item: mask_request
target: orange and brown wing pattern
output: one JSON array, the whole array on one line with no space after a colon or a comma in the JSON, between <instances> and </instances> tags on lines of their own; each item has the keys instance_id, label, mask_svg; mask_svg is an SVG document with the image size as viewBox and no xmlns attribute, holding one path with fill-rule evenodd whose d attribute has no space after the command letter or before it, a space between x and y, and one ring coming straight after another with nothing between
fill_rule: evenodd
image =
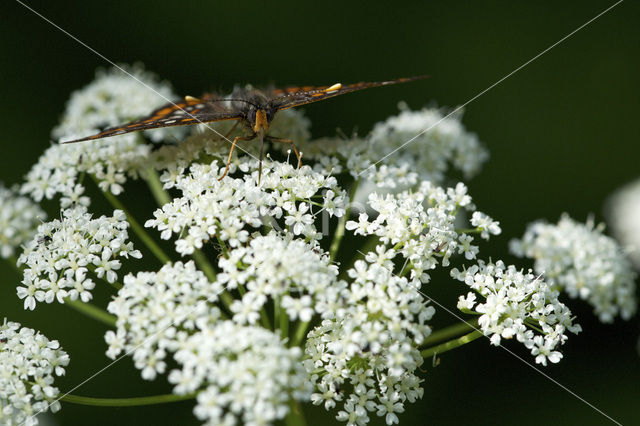
<instances>
[{"instance_id":1,"label":"orange and brown wing pattern","mask_svg":"<svg viewBox=\"0 0 640 426\"><path fill-rule=\"evenodd\" d=\"M181 100L160 107L147 116L123 125L108 128L99 133L83 138L62 142L63 143L70 143L104 138L139 131L164 127L186 125L226 120L240 119L242 115L228 106L228 102L209 94L205 94L201 99L188 96Z\"/></svg>"},{"instance_id":2,"label":"orange and brown wing pattern","mask_svg":"<svg viewBox=\"0 0 640 426\"><path fill-rule=\"evenodd\" d=\"M309 103L315 102L347 93L370 88L409 82L428 77L424 75L419 76L404 78L381 82L361 82L347 85L343 85L339 83L329 86L307 86L273 90L270 94L272 98L270 103L279 110L286 109Z\"/></svg>"}]
</instances>

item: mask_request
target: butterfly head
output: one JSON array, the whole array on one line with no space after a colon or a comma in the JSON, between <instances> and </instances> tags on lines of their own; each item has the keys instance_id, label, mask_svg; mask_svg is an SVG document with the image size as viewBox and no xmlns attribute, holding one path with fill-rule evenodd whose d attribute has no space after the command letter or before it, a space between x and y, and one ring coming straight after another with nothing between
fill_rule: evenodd
<instances>
[{"instance_id":1,"label":"butterfly head","mask_svg":"<svg viewBox=\"0 0 640 426\"><path fill-rule=\"evenodd\" d=\"M255 108L251 107L249 111L247 118L251 126L252 130L256 133L260 133L260 131L266 132L268 129L270 124L273 119L276 111L268 107L264 108Z\"/></svg>"}]
</instances>

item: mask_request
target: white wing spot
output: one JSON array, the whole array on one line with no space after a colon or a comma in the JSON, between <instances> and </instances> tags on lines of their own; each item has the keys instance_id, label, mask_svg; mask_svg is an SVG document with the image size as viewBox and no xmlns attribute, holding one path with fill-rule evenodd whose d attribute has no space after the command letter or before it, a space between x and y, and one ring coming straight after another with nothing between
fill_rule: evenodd
<instances>
[{"instance_id":1,"label":"white wing spot","mask_svg":"<svg viewBox=\"0 0 640 426\"><path fill-rule=\"evenodd\" d=\"M326 89L325 88L325 93L330 93L334 92L338 90L342 87L342 85L341 83L337 83L333 85Z\"/></svg>"}]
</instances>

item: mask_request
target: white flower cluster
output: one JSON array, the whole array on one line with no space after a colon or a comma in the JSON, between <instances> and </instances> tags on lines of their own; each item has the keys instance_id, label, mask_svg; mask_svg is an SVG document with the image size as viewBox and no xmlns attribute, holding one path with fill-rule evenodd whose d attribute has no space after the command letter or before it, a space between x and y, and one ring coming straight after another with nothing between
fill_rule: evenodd
<instances>
[{"instance_id":1,"label":"white flower cluster","mask_svg":"<svg viewBox=\"0 0 640 426\"><path fill-rule=\"evenodd\" d=\"M501 339L510 339L514 337L535 355L536 362L546 366L548 361L555 363L559 362L563 355L555 349L567 340L566 330L576 334L581 331L580 325L574 324L570 310L558 300L559 292L553 289L539 277L534 276L531 272L524 273L512 265L506 267L503 262L489 263L479 260L477 264L463 271L451 270L451 276L463 282L475 291L459 297L458 308L464 312L480 314L479 325L484 335L489 337L493 345L500 345ZM476 293L483 297L481 301L476 301Z\"/></svg>"},{"instance_id":2,"label":"white flower cluster","mask_svg":"<svg viewBox=\"0 0 640 426\"><path fill-rule=\"evenodd\" d=\"M135 275L130 274L124 277L124 284L106 310L117 316L116 331L107 331L105 339L109 346L107 353L109 357L115 359L121 352L132 353L136 368L142 370L142 378L149 380L154 379L158 373L164 373L166 368L165 360L167 351L174 352L190 333L198 327L202 329L215 322L221 317L221 312L215 305L223 289L219 284L209 282L202 272L196 269L194 264L192 260L185 264L178 262L172 265L165 265L157 272L141 272Z\"/></svg>"},{"instance_id":3,"label":"white flower cluster","mask_svg":"<svg viewBox=\"0 0 640 426\"><path fill-rule=\"evenodd\" d=\"M233 318L228 320L216 310L213 317L203 310L203 321L194 320L195 329L180 327L178 333L166 324L169 310L175 311L182 297L164 287L158 287L158 291L171 294L169 302L156 294L157 278L149 274L138 283L131 277L125 278L124 288L109 310L118 316L119 331L107 335L111 357L123 350L133 353L137 366L148 379L165 370L167 353L175 352L174 357L181 364L198 366L171 372L171 380L182 393L198 390L207 385L199 377L209 371L218 372L207 381L214 386L198 394L197 416L215 423L242 414L244 421L252 421L255 411L235 400L240 389L217 383L221 359L213 355L194 354L191 347L175 350L193 340L198 351L205 345L203 336L210 340L217 327L235 327L239 333L248 333L264 320L265 311L279 310L279 318L304 323L319 317L323 322L307 336L305 363L307 379L300 382L317 386L313 401L330 409L342 400L338 416L339 420L365 422L372 411L393 424L407 402L413 402L422 395L421 381L415 373L422 360L418 347L431 331L426 323L434 312L419 292L419 279L394 276L392 271L394 251L381 245L350 271L351 285L337 278L338 270L315 240L323 237L315 228L312 208L323 209L336 215L344 214L346 195L332 179L305 167L296 170L290 165L269 162L257 187L257 162L243 156L235 164L246 173L241 179L228 177L220 184L217 179L221 171L216 161L210 164L192 164L190 168L165 172L162 177L167 190L180 189L182 196L163 206L146 225L157 228L165 239L178 235L177 251L186 255L215 237L219 244L217 287L205 293L211 295L224 288L240 295L228 306ZM424 222L420 229L394 239L385 233L378 236L387 244L397 244L397 250L421 266L421 257L411 257L404 247L421 234L432 240L428 221L452 232L434 231L435 241L423 242L422 258L427 251L446 260L455 253L473 252L465 234L458 234L453 223L460 209L473 209L464 185L447 190L424 183L419 192L388 196L385 210L383 197L371 203L386 216L375 223L378 229L407 228L393 221L391 210L396 209ZM486 216L478 213L473 216L474 232L486 237L499 232L499 226ZM175 283L179 291L190 292L191 285L176 277L161 280ZM238 380L245 394L257 386L248 375L246 381ZM242 348L250 359L263 357L251 347ZM136 297L126 300L120 297L130 285ZM257 230L261 225L266 235L245 229L247 223ZM141 320L140 324L129 324L133 318ZM295 386L302 396L302 386ZM164 321L162 330L157 324Z\"/></svg>"},{"instance_id":4,"label":"white flower cluster","mask_svg":"<svg viewBox=\"0 0 640 426\"><path fill-rule=\"evenodd\" d=\"M122 191L128 175L135 177L147 167L151 146L143 143L139 133L131 133L106 139L74 144L55 144L46 150L28 174L21 192L30 194L37 202L44 198L51 199L58 194L63 195L62 208L74 201L88 204L89 198L80 196L84 189L80 180L85 172L97 179L101 189L117 195ZM72 94L60 125L53 130L54 139L72 140L99 132L102 128L122 124L149 113L154 108L176 98L167 82L160 82L153 74L143 71L141 67L125 68L135 79L115 68L105 72L98 72L95 80L84 88ZM183 127L150 131L145 134L154 141L176 140L186 133Z\"/></svg>"},{"instance_id":5,"label":"white flower cluster","mask_svg":"<svg viewBox=\"0 0 640 426\"><path fill-rule=\"evenodd\" d=\"M35 233L37 225L41 221L46 219L46 214L38 205L28 198L17 194L17 188L5 188L0 182L0 258L5 259L14 256L18 248L32 238Z\"/></svg>"},{"instance_id":6,"label":"white flower cluster","mask_svg":"<svg viewBox=\"0 0 640 426\"><path fill-rule=\"evenodd\" d=\"M246 171L250 168L254 170L240 178L226 177L223 183L217 179L223 173L216 160L210 164L193 164L185 175L175 174L172 180L167 174L163 175L166 190L175 186L181 191L183 196L175 199L154 212L154 218L146 222L145 227L153 227L161 232L161 238L168 239L175 233L180 237L176 242L176 250L183 255L193 253L194 249L200 249L204 243L217 236L221 241L232 247L238 247L249 239L249 230L244 228L248 225L256 229L262 225L303 236L310 241L321 237L314 224L315 215L322 209L332 216L343 216L348 199L344 191L337 187L336 179L313 171L308 167L295 168L289 164L270 162L263 172L260 185L256 184L258 177L257 162L243 157L244 161L240 166Z\"/></svg>"},{"instance_id":7,"label":"white flower cluster","mask_svg":"<svg viewBox=\"0 0 640 426\"><path fill-rule=\"evenodd\" d=\"M65 351L61 349L58 341L49 339L31 328L21 327L19 323L9 322L5 319L0 328L0 424L10 426L14 425L31 426L38 424L36 415L49 409L53 412L60 410L60 403L56 400L60 391L53 385L55 376L65 375L65 368L69 362L69 357Z\"/></svg>"},{"instance_id":8,"label":"white flower cluster","mask_svg":"<svg viewBox=\"0 0 640 426\"><path fill-rule=\"evenodd\" d=\"M615 237L624 247L628 252L629 257L635 265L636 269L640 270L640 180L636 180L617 190L610 198L607 204L607 221Z\"/></svg>"},{"instance_id":9,"label":"white flower cluster","mask_svg":"<svg viewBox=\"0 0 640 426\"><path fill-rule=\"evenodd\" d=\"M246 247L240 247L230 251L228 257L220 259L219 265L223 272L218 275L218 282L228 289L242 288L244 293L240 299L236 299L230 307L235 323L255 325L260 318L260 312L269 300L276 301L291 321L300 320L306 322L310 321L315 313L325 316L333 316L332 307L336 305L340 296L340 291L346 284L337 282L338 268L330 263L328 256L321 253L319 247L308 244L299 239L283 238L273 233L266 236L255 236Z\"/></svg>"},{"instance_id":10,"label":"white flower cluster","mask_svg":"<svg viewBox=\"0 0 640 426\"><path fill-rule=\"evenodd\" d=\"M241 419L243 424L268 424L284 417L289 412L288 403L291 397L307 401L311 390L301 359L301 350L297 348L288 349L276 334L262 328L241 325L226 319L216 304L225 288L217 282L211 283L191 262L163 266L158 272L142 272L124 277L124 286L108 307L109 312L117 316L117 331L107 331L105 339L109 345L108 356L114 358L122 352L133 355L136 368L142 370L142 378L150 380L167 371L167 357L171 354L181 368L170 371L168 378L175 385L174 392L181 395L198 391L197 402L194 412L198 418L212 425L223 424L235 424Z\"/></svg>"},{"instance_id":11,"label":"white flower cluster","mask_svg":"<svg viewBox=\"0 0 640 426\"><path fill-rule=\"evenodd\" d=\"M421 180L427 180L435 182L442 182L448 169L448 163L461 172L464 178L468 179L478 173L482 165L488 158L488 151L481 144L475 134L467 132L460 121L460 114L447 117L439 110L434 108L427 108L417 111L411 111L405 107L399 115L388 118L385 122L376 124L371 134L371 148L368 153L377 161L399 147L403 147L385 162L389 167L406 168L416 172Z\"/></svg>"},{"instance_id":12,"label":"white flower cluster","mask_svg":"<svg viewBox=\"0 0 640 426\"><path fill-rule=\"evenodd\" d=\"M454 114L448 117L436 108L427 108L417 111L412 111L403 106L400 114L376 125L367 139L352 138L348 139L328 138L300 143L305 158L318 160L317 170L335 174L341 173L345 169L355 177L371 182L374 187L382 188L401 189L414 185L421 180L428 180L435 183L443 183L450 168L456 169L467 179L478 173L482 165L488 158L488 152L480 142L475 134L467 132L460 121L460 114ZM385 161L377 164L381 159Z\"/></svg>"},{"instance_id":13,"label":"white flower cluster","mask_svg":"<svg viewBox=\"0 0 640 426\"><path fill-rule=\"evenodd\" d=\"M173 370L169 375L169 381L176 385L174 392L183 394L202 389L198 394L194 413L200 420L206 420L206 425L234 425L238 423L248 425L267 425L284 418L289 411L290 400L308 400L311 389L302 363L300 347L287 348L277 335L261 327L241 326L230 321L223 321L199 330L182 342L174 357L182 369Z\"/></svg>"},{"instance_id":14,"label":"white flower cluster","mask_svg":"<svg viewBox=\"0 0 640 426\"><path fill-rule=\"evenodd\" d=\"M426 322L431 319L435 311L419 292L420 281L395 276L386 265L378 263L373 255L365 261L358 260L348 274L353 280L349 287L342 291L343 306L335 311L335 317L326 319L308 334L305 351L308 357L305 363L316 390L311 399L314 404L324 406L328 411L340 403L337 419L351 425L363 425L370 421L368 414L374 412L379 416L384 416L387 424L398 423L397 413L403 412L406 401L413 402L422 397L421 379L414 373L423 361L417 348L432 331Z\"/></svg>"},{"instance_id":15,"label":"white flower cluster","mask_svg":"<svg viewBox=\"0 0 640 426\"><path fill-rule=\"evenodd\" d=\"M376 257L377 263L391 267L391 261L399 252L410 264L411 278L417 278L424 282L429 282L428 270L432 270L440 263L444 266L448 266L450 257L456 254L464 254L466 259L474 259L479 250L477 246L472 244L473 238L470 234L475 233L486 239L501 232L499 224L483 213L476 211L465 185L459 182L455 188L444 189L424 180L417 191L406 191L396 194L379 195L373 192L369 197L369 206L379 214L371 222L366 213L360 213L358 222L353 221L347 222L347 230L353 230L356 235L376 235L384 245L378 246L376 254L368 254ZM456 218L461 208L472 213L471 224L474 228L460 231L456 226Z\"/></svg>"},{"instance_id":16,"label":"white flower cluster","mask_svg":"<svg viewBox=\"0 0 640 426\"><path fill-rule=\"evenodd\" d=\"M55 299L60 303L64 303L64 297L75 301L79 298L85 303L92 298L91 290L96 286L87 273L92 272L99 278L103 278L111 284L117 280L117 271L122 265L118 258L125 257L141 258L141 253L133 248L133 244L129 242L127 229L129 225L123 212L116 209L112 217L102 216L95 219L82 207L78 206L72 209L63 210L61 219L56 219L39 225L35 237L27 244L17 263L24 266L22 285L17 287L18 298L24 299L24 308L33 310L38 302L52 303Z\"/></svg>"},{"instance_id":17,"label":"white flower cluster","mask_svg":"<svg viewBox=\"0 0 640 426\"><path fill-rule=\"evenodd\" d=\"M635 280L637 276L633 270L631 264L616 241L602 233L602 227L595 227L591 220L584 224L575 221L564 214L556 225L539 222L530 225L521 240L512 240L511 249L514 254L535 259L534 268L537 273L543 274L550 285L565 290L570 297L586 300L593 307L601 322L612 322L617 315L627 320L635 314L637 307Z\"/></svg>"}]
</instances>

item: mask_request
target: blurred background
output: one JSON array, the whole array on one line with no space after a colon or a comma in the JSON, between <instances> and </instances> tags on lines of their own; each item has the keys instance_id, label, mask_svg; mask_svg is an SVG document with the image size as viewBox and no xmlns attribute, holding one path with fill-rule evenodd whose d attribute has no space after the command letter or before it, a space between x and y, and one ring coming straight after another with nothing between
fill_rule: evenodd
<instances>
[{"instance_id":1,"label":"blurred background","mask_svg":"<svg viewBox=\"0 0 640 426\"><path fill-rule=\"evenodd\" d=\"M399 100L416 109L431 104L450 108L464 103L609 7L615 1L529 2L486 1L480 2L441 1L391 2L374 1L182 2L159 0L152 2L111 1L104 2L24 0L32 8L117 64L138 62L173 84L176 93L195 95L208 90L230 90L234 84L317 85L379 80L428 73L432 78L421 82L361 92L305 107L315 137L335 134L336 128L365 135L375 122L396 113ZM477 206L501 222L503 235L481 246L481 255L529 266L526 261L512 259L507 252L507 241L523 234L527 223L542 217L555 222L564 211L581 222L591 213L601 222L604 202L614 189L639 176L640 46L640 4L625 1L466 106L463 123L487 145L492 155L481 174L468 183ZM611 423L584 400L622 424L640 424L638 408L640 362L637 347L640 332L638 319L606 325L599 324L586 304L564 298L585 330L564 344L561 364L542 368L547 378L515 357L481 339L443 356L439 368L425 364L424 399L410 406L401 420L404 424L509 425L567 424L596 425ZM110 64L13 0L0 3L0 60L2 179L8 186L19 181L50 143L50 131L57 122L71 92L91 82L96 69ZM56 383L64 393L110 362L104 355L103 326L61 306L39 305L34 312L24 312L14 290L20 279L7 264L0 264L0 318L5 316L59 340L72 359L67 375ZM52 423L65 425L154 424L196 424L189 402L138 408L95 408L65 404ZM126 358L75 391L75 395L123 397L171 392L163 378L145 383ZM424 291L436 300L453 307L462 289L443 276ZM309 424L323 424L332 419L320 409L308 408ZM438 309L436 326L456 322L448 313ZM534 360L520 345L506 345L530 364ZM96 290L96 303L106 305L109 295Z\"/></svg>"}]
</instances>

